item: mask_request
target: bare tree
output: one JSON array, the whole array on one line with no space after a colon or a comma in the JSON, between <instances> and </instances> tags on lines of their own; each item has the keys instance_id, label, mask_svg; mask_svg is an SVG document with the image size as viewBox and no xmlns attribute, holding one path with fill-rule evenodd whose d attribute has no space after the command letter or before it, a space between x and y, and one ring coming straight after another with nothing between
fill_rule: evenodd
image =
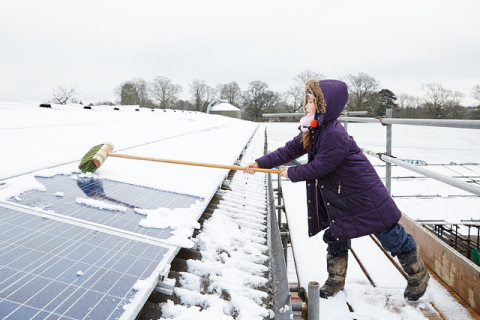
<instances>
[{"instance_id":1,"label":"bare tree","mask_svg":"<svg viewBox=\"0 0 480 320\"><path fill-rule=\"evenodd\" d=\"M136 88L137 94L138 92L139 102L139 106L142 107L153 107L148 94L148 86L147 82L143 79L138 78L133 80L133 82Z\"/></svg>"},{"instance_id":2,"label":"bare tree","mask_svg":"<svg viewBox=\"0 0 480 320\"><path fill-rule=\"evenodd\" d=\"M304 94L305 96L304 89L305 83L302 84L304 85L295 85L289 88L289 89L285 94L285 101L284 103L286 111L290 113L302 112L303 111L304 103Z\"/></svg>"},{"instance_id":3,"label":"bare tree","mask_svg":"<svg viewBox=\"0 0 480 320\"><path fill-rule=\"evenodd\" d=\"M165 77L157 76L152 82L149 87L149 92L151 97L158 105L161 109L165 109L168 107L173 107L178 99L178 94L182 92L182 87L178 84L175 85L169 78Z\"/></svg>"},{"instance_id":4,"label":"bare tree","mask_svg":"<svg viewBox=\"0 0 480 320\"><path fill-rule=\"evenodd\" d=\"M262 113L269 113L274 112L276 108L279 101L279 95L272 91L268 90L268 86L266 83L259 81L254 81L249 84L249 88L244 94L244 108L247 118L251 120L258 121L262 118Z\"/></svg>"},{"instance_id":5,"label":"bare tree","mask_svg":"<svg viewBox=\"0 0 480 320\"><path fill-rule=\"evenodd\" d=\"M138 105L141 107L152 107L152 103L149 99L148 92L148 86L146 81L142 79L137 78L132 80L126 81L122 83L115 89L115 93L119 99L121 105Z\"/></svg>"},{"instance_id":6,"label":"bare tree","mask_svg":"<svg viewBox=\"0 0 480 320\"><path fill-rule=\"evenodd\" d=\"M220 98L226 100L231 104L237 107L241 107L243 98L242 99L242 94L241 90L239 86L236 82L232 82L225 84L221 84L217 86L217 91L219 92Z\"/></svg>"},{"instance_id":7,"label":"bare tree","mask_svg":"<svg viewBox=\"0 0 480 320\"><path fill-rule=\"evenodd\" d=\"M287 112L293 113L303 111L304 97L305 93L304 92L305 84L307 80L313 78L319 80L325 79L325 77L322 73L318 73L310 70L304 70L297 75L293 78L294 82L293 86L290 87L286 94L285 108Z\"/></svg>"},{"instance_id":8,"label":"bare tree","mask_svg":"<svg viewBox=\"0 0 480 320\"><path fill-rule=\"evenodd\" d=\"M196 111L205 112L209 103L214 99L216 93L215 89L207 85L205 80L201 80L195 79L190 86L190 92L192 96L192 101Z\"/></svg>"},{"instance_id":9,"label":"bare tree","mask_svg":"<svg viewBox=\"0 0 480 320\"><path fill-rule=\"evenodd\" d=\"M480 84L477 85L472 88L472 92L471 96L480 103Z\"/></svg>"},{"instance_id":10,"label":"bare tree","mask_svg":"<svg viewBox=\"0 0 480 320\"><path fill-rule=\"evenodd\" d=\"M418 118L418 117L420 110L420 104L421 106L420 98L412 96L410 96L406 94L400 94L397 101L398 109L398 113L399 117L404 118Z\"/></svg>"},{"instance_id":11,"label":"bare tree","mask_svg":"<svg viewBox=\"0 0 480 320\"><path fill-rule=\"evenodd\" d=\"M277 111L283 113L291 113L296 111L292 111L291 99L290 95L287 90L286 92L278 93L279 100L277 106Z\"/></svg>"},{"instance_id":12,"label":"bare tree","mask_svg":"<svg viewBox=\"0 0 480 320\"><path fill-rule=\"evenodd\" d=\"M457 108L460 106L460 102L463 97L463 94L459 92L454 92L443 88L440 84L436 83L422 84L422 88L425 94L424 99L425 102L424 105L429 112L432 117L436 119L446 118L450 118L455 116L458 112Z\"/></svg>"},{"instance_id":13,"label":"bare tree","mask_svg":"<svg viewBox=\"0 0 480 320\"><path fill-rule=\"evenodd\" d=\"M194 110L194 106L189 101L185 101L180 99L175 104L174 109L183 110Z\"/></svg>"},{"instance_id":14,"label":"bare tree","mask_svg":"<svg viewBox=\"0 0 480 320\"><path fill-rule=\"evenodd\" d=\"M373 115L373 105L371 105L372 100L374 100L379 87L379 82L374 78L365 73L359 73L356 75L349 74L341 79L347 84L348 88L349 96L347 104L347 110L352 111L370 111Z\"/></svg>"},{"instance_id":15,"label":"bare tree","mask_svg":"<svg viewBox=\"0 0 480 320\"><path fill-rule=\"evenodd\" d=\"M75 87L72 87L68 88L62 85L59 85L56 89L52 88L53 93L52 97L51 102L56 103L63 105L65 105L68 101L69 100L75 100L76 102L75 96L80 93L78 92L77 92Z\"/></svg>"},{"instance_id":16,"label":"bare tree","mask_svg":"<svg viewBox=\"0 0 480 320\"><path fill-rule=\"evenodd\" d=\"M468 109L463 106L459 104L455 104L452 108L451 112L450 113L449 118L454 119L464 119L468 117L469 111Z\"/></svg>"},{"instance_id":17,"label":"bare tree","mask_svg":"<svg viewBox=\"0 0 480 320\"><path fill-rule=\"evenodd\" d=\"M294 77L295 85L299 85L303 87L304 87L307 80L312 78L314 79L321 80L327 78L321 73L316 72L309 70L305 70L301 72L298 75Z\"/></svg>"}]
</instances>

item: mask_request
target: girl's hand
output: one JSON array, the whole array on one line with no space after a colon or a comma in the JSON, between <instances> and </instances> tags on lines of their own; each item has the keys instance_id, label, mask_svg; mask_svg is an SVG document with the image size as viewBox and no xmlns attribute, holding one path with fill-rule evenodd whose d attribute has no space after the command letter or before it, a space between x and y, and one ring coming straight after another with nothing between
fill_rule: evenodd
<instances>
[{"instance_id":1,"label":"girl's hand","mask_svg":"<svg viewBox=\"0 0 480 320\"><path fill-rule=\"evenodd\" d=\"M257 162L255 160L255 162L247 164L245 169L244 172L244 173L253 174L256 172L252 169L255 168L259 168L259 166Z\"/></svg>"},{"instance_id":2,"label":"girl's hand","mask_svg":"<svg viewBox=\"0 0 480 320\"><path fill-rule=\"evenodd\" d=\"M280 174L281 176L286 178L289 179L288 174L288 167L285 167L281 173Z\"/></svg>"}]
</instances>

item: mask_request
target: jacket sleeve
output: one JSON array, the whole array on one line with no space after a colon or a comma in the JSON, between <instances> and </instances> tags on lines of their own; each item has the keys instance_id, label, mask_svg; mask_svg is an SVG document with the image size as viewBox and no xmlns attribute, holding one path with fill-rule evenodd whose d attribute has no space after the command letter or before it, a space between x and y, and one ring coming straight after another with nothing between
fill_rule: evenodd
<instances>
[{"instance_id":1,"label":"jacket sleeve","mask_svg":"<svg viewBox=\"0 0 480 320\"><path fill-rule=\"evenodd\" d=\"M288 176L292 182L310 180L319 178L331 172L340 165L347 155L350 148L350 144L340 132L334 131L324 137L321 142L314 159L310 162L304 165L295 166L288 169Z\"/></svg>"},{"instance_id":2,"label":"jacket sleeve","mask_svg":"<svg viewBox=\"0 0 480 320\"><path fill-rule=\"evenodd\" d=\"M261 168L273 168L277 166L285 164L303 155L308 151L303 148L303 144L301 143L302 133L300 134L288 142L284 146L255 160Z\"/></svg>"}]
</instances>

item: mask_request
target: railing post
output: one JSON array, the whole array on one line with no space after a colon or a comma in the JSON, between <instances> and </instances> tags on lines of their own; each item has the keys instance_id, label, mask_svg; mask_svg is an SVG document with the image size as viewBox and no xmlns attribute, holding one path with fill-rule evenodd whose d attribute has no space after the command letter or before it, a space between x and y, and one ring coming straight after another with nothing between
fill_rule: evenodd
<instances>
[{"instance_id":1,"label":"railing post","mask_svg":"<svg viewBox=\"0 0 480 320\"><path fill-rule=\"evenodd\" d=\"M280 231L282 231L282 195L281 176L279 173L277 176L277 204L278 226ZM287 252L288 244L288 239L284 236L282 237L281 237L284 254L285 266L288 267L288 250Z\"/></svg>"},{"instance_id":2,"label":"railing post","mask_svg":"<svg viewBox=\"0 0 480 320\"><path fill-rule=\"evenodd\" d=\"M387 124L386 127L386 154L391 157L392 153L392 124ZM390 196L391 196L392 192L391 191L391 163L387 162L386 163L386 188ZM386 108L386 117L388 118L392 118L392 108Z\"/></svg>"},{"instance_id":3,"label":"railing post","mask_svg":"<svg viewBox=\"0 0 480 320\"><path fill-rule=\"evenodd\" d=\"M319 318L319 289L320 291L319 283L314 281L311 281L308 285L308 320L318 320Z\"/></svg>"}]
</instances>

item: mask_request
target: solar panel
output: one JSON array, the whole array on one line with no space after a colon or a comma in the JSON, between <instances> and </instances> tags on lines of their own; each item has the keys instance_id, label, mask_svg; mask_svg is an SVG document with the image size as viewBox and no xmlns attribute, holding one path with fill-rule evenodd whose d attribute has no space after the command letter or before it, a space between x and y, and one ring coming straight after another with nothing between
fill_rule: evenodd
<instances>
[{"instance_id":1,"label":"solar panel","mask_svg":"<svg viewBox=\"0 0 480 320\"><path fill-rule=\"evenodd\" d=\"M165 260L173 259L173 248L159 242L149 241L136 237L127 237L110 230L101 231L92 229L85 225L65 222L32 210L19 208L3 203L0 207L0 319L118 319L125 312L123 306L129 303L135 293L133 286L137 281L151 276L156 277L160 276L160 267Z\"/></svg>"},{"instance_id":2,"label":"solar panel","mask_svg":"<svg viewBox=\"0 0 480 320\"><path fill-rule=\"evenodd\" d=\"M203 201L203 198L128 184L107 180L102 180L91 177L80 177L76 179L66 175L57 175L53 177L37 177L35 178L47 188L46 192L34 190L22 194L15 199L9 199L10 202L18 203L32 207L36 207L70 217L153 237L161 239L168 239L171 235L171 229L158 229L142 227L138 224L145 216L134 211L135 208L148 209L155 209L159 207L173 208L187 208L197 201ZM88 201L83 199L97 200L110 204L114 210L107 210L85 205Z\"/></svg>"},{"instance_id":3,"label":"solar panel","mask_svg":"<svg viewBox=\"0 0 480 320\"><path fill-rule=\"evenodd\" d=\"M22 194L5 202L0 202L0 319L117 319L124 314L123 306L129 303L135 293L133 286L137 281L153 277L158 279L162 270L173 258L176 249L160 241L171 236L171 229L142 228L139 223L145 216L136 212L135 209L155 209L159 207L176 208L186 208L203 198L90 177L57 175L53 177L36 177L46 188L46 192L34 190ZM91 201L98 201L101 206L92 205ZM108 210L100 209L104 204Z\"/></svg>"}]
</instances>

